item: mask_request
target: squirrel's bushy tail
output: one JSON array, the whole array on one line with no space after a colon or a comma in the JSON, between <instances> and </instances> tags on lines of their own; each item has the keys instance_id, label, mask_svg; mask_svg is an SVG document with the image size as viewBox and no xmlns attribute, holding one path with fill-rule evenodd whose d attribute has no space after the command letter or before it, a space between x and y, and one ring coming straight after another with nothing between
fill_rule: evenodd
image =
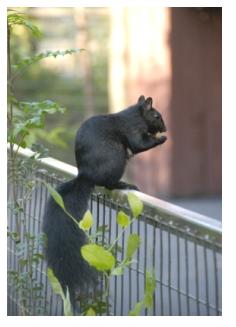
<instances>
[{"instance_id":1,"label":"squirrel's bushy tail","mask_svg":"<svg viewBox=\"0 0 236 327\"><path fill-rule=\"evenodd\" d=\"M95 283L96 279L96 273L81 256L81 247L88 242L85 234L61 208L51 196L46 206L46 209L43 221L43 230L47 237L47 243L45 251L46 259L49 267L51 268L61 284L64 292L68 286L73 307L75 304L75 290L79 289L82 291L87 289L89 285ZM94 186L84 177L79 175L74 179L62 184L57 188L57 192L62 196L66 210L75 218L79 221L87 210L88 200Z\"/></svg>"}]
</instances>

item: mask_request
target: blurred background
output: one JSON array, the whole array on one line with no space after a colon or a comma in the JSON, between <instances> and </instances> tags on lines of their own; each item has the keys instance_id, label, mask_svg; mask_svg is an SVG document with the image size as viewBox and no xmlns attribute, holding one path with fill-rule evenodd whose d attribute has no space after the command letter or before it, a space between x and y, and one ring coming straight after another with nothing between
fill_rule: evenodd
<instances>
[{"instance_id":1,"label":"blurred background","mask_svg":"<svg viewBox=\"0 0 236 327\"><path fill-rule=\"evenodd\" d=\"M36 141L44 144L50 151L50 156L74 165L74 139L76 131L85 119L95 114L119 111L136 102L140 95L151 96L154 102L154 107L162 113L168 129L168 140L164 145L138 155L129 161L124 179L137 185L142 192L163 199L217 219L221 219L221 182L222 176L221 157L222 153L221 134L221 117L222 19L221 8L164 8L146 7L87 8L13 8L19 11L26 12L44 34L40 39L32 38L30 33L20 26L15 29L12 41L12 52L15 63L22 57L28 56L48 50L63 50L69 48L82 48L87 49L79 54L57 58L48 58L30 66L15 82L15 94L22 101L40 101L48 99L58 102L67 108L66 114L48 117L46 133L39 131L31 136L32 143Z\"/></svg>"}]
</instances>

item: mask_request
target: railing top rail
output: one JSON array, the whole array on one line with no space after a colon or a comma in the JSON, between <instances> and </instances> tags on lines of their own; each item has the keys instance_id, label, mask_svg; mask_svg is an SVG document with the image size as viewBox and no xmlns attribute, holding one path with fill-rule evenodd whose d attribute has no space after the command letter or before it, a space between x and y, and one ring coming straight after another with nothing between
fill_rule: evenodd
<instances>
[{"instance_id":1,"label":"railing top rail","mask_svg":"<svg viewBox=\"0 0 236 327\"><path fill-rule=\"evenodd\" d=\"M176 223L180 226L190 229L197 229L201 235L209 236L213 236L214 239L221 241L222 231L222 226L221 222L207 216L203 215L197 213L172 204L168 202L159 199L137 191L134 191L137 196L143 201L144 205L144 209L148 212L150 216L155 218L156 215L159 215L167 219L171 224ZM50 157L38 159L43 168L49 169L61 174L66 177L75 177L78 172L77 168L71 165L65 163L53 158ZM115 200L118 196L122 202L125 201L126 195L125 197L126 191L115 190L117 191L110 192L111 198ZM18 148L18 154L24 157L29 157L34 155L34 152L29 149ZM17 146L14 146L14 150L16 150Z\"/></svg>"}]
</instances>

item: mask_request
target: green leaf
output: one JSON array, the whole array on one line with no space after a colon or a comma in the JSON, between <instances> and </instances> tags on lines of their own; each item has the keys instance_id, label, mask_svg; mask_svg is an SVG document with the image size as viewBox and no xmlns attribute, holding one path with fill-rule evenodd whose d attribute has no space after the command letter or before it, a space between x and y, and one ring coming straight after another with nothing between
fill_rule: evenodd
<instances>
[{"instance_id":1,"label":"green leaf","mask_svg":"<svg viewBox=\"0 0 236 327\"><path fill-rule=\"evenodd\" d=\"M28 261L27 259L19 259L19 264L22 269L27 265Z\"/></svg>"},{"instance_id":2,"label":"green leaf","mask_svg":"<svg viewBox=\"0 0 236 327\"><path fill-rule=\"evenodd\" d=\"M18 101L15 105L15 107L18 107L18 114L15 114L15 118L14 123L12 128L10 128L8 136L8 140L12 143L18 144L22 147L28 146L26 139L27 137L33 129L40 129L44 128L45 124L45 119L48 114L63 113L65 110L65 108L54 102L49 100L46 100L41 102L20 102Z\"/></svg>"},{"instance_id":3,"label":"green leaf","mask_svg":"<svg viewBox=\"0 0 236 327\"><path fill-rule=\"evenodd\" d=\"M124 267L125 266L121 265L116 267L112 270L111 275L114 275L118 276L123 274L124 271Z\"/></svg>"},{"instance_id":4,"label":"green leaf","mask_svg":"<svg viewBox=\"0 0 236 327\"><path fill-rule=\"evenodd\" d=\"M65 208L63 199L59 193L49 184L45 183L48 189L48 190L55 201L64 211L65 209Z\"/></svg>"},{"instance_id":5,"label":"green leaf","mask_svg":"<svg viewBox=\"0 0 236 327\"><path fill-rule=\"evenodd\" d=\"M35 253L32 257L32 261L38 263L42 260L44 259L44 255L40 253Z\"/></svg>"},{"instance_id":6,"label":"green leaf","mask_svg":"<svg viewBox=\"0 0 236 327\"><path fill-rule=\"evenodd\" d=\"M92 213L88 210L87 210L84 215L82 220L79 223L79 227L83 230L88 230L92 227L93 223L93 218Z\"/></svg>"},{"instance_id":7,"label":"green leaf","mask_svg":"<svg viewBox=\"0 0 236 327\"><path fill-rule=\"evenodd\" d=\"M19 234L16 232L7 232L7 236L12 238L14 242L15 241L19 240Z\"/></svg>"},{"instance_id":8,"label":"green leaf","mask_svg":"<svg viewBox=\"0 0 236 327\"><path fill-rule=\"evenodd\" d=\"M73 316L72 310L72 306L70 301L70 297L68 288L67 286L66 294L67 295L62 297L63 301L64 313L65 316Z\"/></svg>"},{"instance_id":9,"label":"green leaf","mask_svg":"<svg viewBox=\"0 0 236 327\"><path fill-rule=\"evenodd\" d=\"M127 196L128 198L129 205L133 214L133 216L137 218L142 212L143 210L143 203L134 193L130 192L129 192Z\"/></svg>"},{"instance_id":10,"label":"green leaf","mask_svg":"<svg viewBox=\"0 0 236 327\"><path fill-rule=\"evenodd\" d=\"M130 221L128 215L126 215L123 211L119 211L117 217L117 222L119 225L123 227L127 227L128 226Z\"/></svg>"},{"instance_id":11,"label":"green leaf","mask_svg":"<svg viewBox=\"0 0 236 327\"><path fill-rule=\"evenodd\" d=\"M63 56L81 52L85 50L86 49L81 49L75 48L73 49L67 49L63 51L58 50L56 51L48 50L45 52L40 53L34 56L27 58L24 59L18 62L16 65L12 65L13 67L16 71L21 69L25 67L35 63L41 60L49 57L53 57L55 58L58 56Z\"/></svg>"},{"instance_id":12,"label":"green leaf","mask_svg":"<svg viewBox=\"0 0 236 327\"><path fill-rule=\"evenodd\" d=\"M127 314L130 316L136 316L140 315L143 305L143 302L140 302L136 303L136 304L133 310L132 310Z\"/></svg>"},{"instance_id":13,"label":"green leaf","mask_svg":"<svg viewBox=\"0 0 236 327\"><path fill-rule=\"evenodd\" d=\"M153 272L152 276L151 273L147 271L146 272L146 284L145 289L144 300L143 301L146 308L151 309L153 305L153 295L155 290L156 284L155 273Z\"/></svg>"},{"instance_id":14,"label":"green leaf","mask_svg":"<svg viewBox=\"0 0 236 327\"><path fill-rule=\"evenodd\" d=\"M90 265L94 267L98 270L101 271L105 271L110 270L114 267L115 263L115 259L113 255L108 251L103 248L103 247L96 244L90 244L82 246L81 251L83 257Z\"/></svg>"},{"instance_id":15,"label":"green leaf","mask_svg":"<svg viewBox=\"0 0 236 327\"><path fill-rule=\"evenodd\" d=\"M42 34L36 25L34 25L31 21L27 19L25 14L17 12L14 12L10 10L7 18L8 24L11 27L15 25L21 25L27 28L32 32L33 36L37 37L41 37L42 35Z\"/></svg>"},{"instance_id":16,"label":"green leaf","mask_svg":"<svg viewBox=\"0 0 236 327\"><path fill-rule=\"evenodd\" d=\"M93 308L89 308L86 312L86 316L96 316L96 313Z\"/></svg>"},{"instance_id":17,"label":"green leaf","mask_svg":"<svg viewBox=\"0 0 236 327\"><path fill-rule=\"evenodd\" d=\"M73 315L72 311L72 307L71 305L69 291L67 286L66 292L66 296L65 296L60 283L57 278L54 274L52 269L48 267L47 271L47 275L50 283L55 294L56 294L60 295L63 301L64 313L65 316L71 316Z\"/></svg>"},{"instance_id":18,"label":"green leaf","mask_svg":"<svg viewBox=\"0 0 236 327\"><path fill-rule=\"evenodd\" d=\"M32 118L36 118L39 116L41 120L41 115L46 113L49 114L53 114L57 112L64 113L66 109L57 103L53 101L49 100L43 100L45 101L37 102L24 102L22 101L18 102L18 106L21 111L23 111L25 115L30 115L33 117Z\"/></svg>"},{"instance_id":19,"label":"green leaf","mask_svg":"<svg viewBox=\"0 0 236 327\"><path fill-rule=\"evenodd\" d=\"M126 251L126 260L130 260L135 252L138 248L140 244L141 241L139 235L137 234L130 234L128 239Z\"/></svg>"},{"instance_id":20,"label":"green leaf","mask_svg":"<svg viewBox=\"0 0 236 327\"><path fill-rule=\"evenodd\" d=\"M41 253L35 253L34 256L35 257L42 260L44 259L44 255Z\"/></svg>"},{"instance_id":21,"label":"green leaf","mask_svg":"<svg viewBox=\"0 0 236 327\"><path fill-rule=\"evenodd\" d=\"M57 278L54 274L53 270L50 268L48 268L47 271L47 275L51 285L54 292L54 293L59 295L63 298L64 298L64 294L60 283L59 282Z\"/></svg>"},{"instance_id":22,"label":"green leaf","mask_svg":"<svg viewBox=\"0 0 236 327\"><path fill-rule=\"evenodd\" d=\"M125 268L129 266L134 262L135 262L134 260L130 260L126 258L119 264L119 265L112 270L111 275L122 275L124 271Z\"/></svg>"}]
</instances>

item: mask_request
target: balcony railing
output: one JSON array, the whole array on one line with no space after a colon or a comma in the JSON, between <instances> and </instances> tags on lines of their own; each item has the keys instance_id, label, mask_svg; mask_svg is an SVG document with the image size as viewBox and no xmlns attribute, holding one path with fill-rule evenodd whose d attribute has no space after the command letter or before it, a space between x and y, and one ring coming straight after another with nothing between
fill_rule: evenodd
<instances>
[{"instance_id":1,"label":"balcony railing","mask_svg":"<svg viewBox=\"0 0 236 327\"><path fill-rule=\"evenodd\" d=\"M126 270L123 276L115 276L112 280L109 294L111 305L110 312L114 315L127 315L137 302L143 298L145 282L145 271L154 269L157 283L151 315L221 315L221 223L211 218L184 209L140 192L134 192L144 202L144 211L140 218L136 220L119 241L119 245L123 248L129 233L136 233L140 235L142 242L136 256L137 264ZM39 159L40 167L35 174L35 187L32 195L27 201L24 214L28 230L36 236L41 230L42 220L45 203L49 194L42 180L55 186L67 179L77 175L77 168L51 158ZM125 191L109 191L101 187L96 189L91 196L89 205L95 220L93 231L102 225L108 225L110 231L104 235L109 241L113 239L119 234L120 228L117 224L115 218L118 211L122 209L129 213L129 209ZM46 276L46 265L43 261L34 267L34 275L44 287L44 299L42 305L49 315L63 315L62 303L59 297L53 294ZM8 294L8 315L18 315L20 311L16 291L9 285ZM9 239L8 252L8 270L17 269L17 258L15 244ZM14 210L9 209L8 224L10 232L15 230ZM30 157L33 153L27 149L20 149L18 156L23 157ZM22 185L18 185L17 190L18 197L23 197L26 191ZM12 187L9 181L8 198L12 199ZM122 260L125 252L118 252L117 257ZM143 310L142 315L146 315L147 311Z\"/></svg>"}]
</instances>

